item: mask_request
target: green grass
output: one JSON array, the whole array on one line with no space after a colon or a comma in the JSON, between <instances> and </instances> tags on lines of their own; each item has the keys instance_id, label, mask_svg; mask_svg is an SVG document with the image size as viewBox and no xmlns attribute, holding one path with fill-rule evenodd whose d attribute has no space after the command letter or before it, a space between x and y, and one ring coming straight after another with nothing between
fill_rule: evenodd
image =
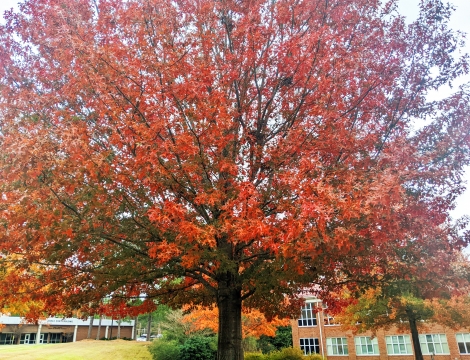
<instances>
[{"instance_id":1,"label":"green grass","mask_svg":"<svg viewBox=\"0 0 470 360\"><path fill-rule=\"evenodd\" d=\"M122 340L108 341L85 340L73 343L55 344L27 345L0 345L0 359L5 360L101 360L152 360L151 356L147 349L148 343Z\"/></svg>"}]
</instances>

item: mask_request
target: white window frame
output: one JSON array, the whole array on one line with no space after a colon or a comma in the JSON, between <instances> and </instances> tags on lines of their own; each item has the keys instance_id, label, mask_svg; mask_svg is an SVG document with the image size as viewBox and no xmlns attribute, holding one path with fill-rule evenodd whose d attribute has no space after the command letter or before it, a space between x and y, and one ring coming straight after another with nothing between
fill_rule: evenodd
<instances>
[{"instance_id":1,"label":"white window frame","mask_svg":"<svg viewBox=\"0 0 470 360\"><path fill-rule=\"evenodd\" d=\"M4 336L4 339L2 340L0 340L0 345L10 345L14 344L15 340L15 336L14 333L2 333L0 334Z\"/></svg>"},{"instance_id":2,"label":"white window frame","mask_svg":"<svg viewBox=\"0 0 470 360\"><path fill-rule=\"evenodd\" d=\"M460 354L470 354L470 333L457 333L456 335L456 339ZM466 350L464 351L466 352L462 352L462 349ZM462 346L460 345L461 343L462 345Z\"/></svg>"},{"instance_id":3,"label":"white window frame","mask_svg":"<svg viewBox=\"0 0 470 360\"><path fill-rule=\"evenodd\" d=\"M413 351L411 343L410 335L388 335L390 336L385 336L387 352L387 354L391 356L398 355L413 355ZM399 347L398 348L398 352L395 352L395 346Z\"/></svg>"},{"instance_id":4,"label":"white window frame","mask_svg":"<svg viewBox=\"0 0 470 360\"><path fill-rule=\"evenodd\" d=\"M419 339L421 350L423 355L450 355L450 352L448 344L446 334L420 334Z\"/></svg>"},{"instance_id":5,"label":"white window frame","mask_svg":"<svg viewBox=\"0 0 470 360\"><path fill-rule=\"evenodd\" d=\"M60 333L50 333L49 336L49 343L62 343L62 334Z\"/></svg>"},{"instance_id":6,"label":"white window frame","mask_svg":"<svg viewBox=\"0 0 470 360\"><path fill-rule=\"evenodd\" d=\"M20 340L20 344L28 344L33 343L32 340L33 340L30 333L24 333L26 334L21 334Z\"/></svg>"},{"instance_id":7,"label":"white window frame","mask_svg":"<svg viewBox=\"0 0 470 360\"><path fill-rule=\"evenodd\" d=\"M301 311L301 315L299 319L298 320L298 326L301 327L312 327L317 326L318 323L317 318L317 314L315 311L316 303L308 302L302 307Z\"/></svg>"},{"instance_id":8,"label":"white window frame","mask_svg":"<svg viewBox=\"0 0 470 360\"><path fill-rule=\"evenodd\" d=\"M340 323L336 322L334 317L331 316L326 313L323 314L324 320L324 326L337 326L341 325Z\"/></svg>"},{"instance_id":9,"label":"white window frame","mask_svg":"<svg viewBox=\"0 0 470 360\"><path fill-rule=\"evenodd\" d=\"M380 355L377 337L372 338L368 336L357 336L354 338L355 344L356 355L366 356L373 355Z\"/></svg>"},{"instance_id":10,"label":"white window frame","mask_svg":"<svg viewBox=\"0 0 470 360\"><path fill-rule=\"evenodd\" d=\"M348 342L346 337L331 337L326 339L327 349L327 355L330 356L348 356L349 354L348 346Z\"/></svg>"},{"instance_id":11,"label":"white window frame","mask_svg":"<svg viewBox=\"0 0 470 360\"><path fill-rule=\"evenodd\" d=\"M317 354L321 353L320 352L320 345L319 338L300 338L299 341L301 350L304 352L304 355Z\"/></svg>"}]
</instances>

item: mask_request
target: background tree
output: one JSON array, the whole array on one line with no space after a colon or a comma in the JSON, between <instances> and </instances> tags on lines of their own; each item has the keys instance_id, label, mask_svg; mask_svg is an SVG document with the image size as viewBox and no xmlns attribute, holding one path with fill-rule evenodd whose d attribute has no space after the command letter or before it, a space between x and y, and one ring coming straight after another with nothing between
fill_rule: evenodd
<instances>
[{"instance_id":1,"label":"background tree","mask_svg":"<svg viewBox=\"0 0 470 360\"><path fill-rule=\"evenodd\" d=\"M258 350L258 339L263 336L265 337L275 337L278 328L289 323L289 319L280 319L277 317L268 320L261 312L255 309L251 309L248 311L242 311L242 329L243 349L246 351ZM204 308L199 306L194 309L191 309L182 319L183 322L189 324L192 332L198 331L201 332L205 332L210 331L216 333L218 332L218 310L214 307Z\"/></svg>"},{"instance_id":2,"label":"background tree","mask_svg":"<svg viewBox=\"0 0 470 360\"><path fill-rule=\"evenodd\" d=\"M339 321L344 328L359 332L370 330L386 329L395 326L401 329L410 331L416 360L424 360L419 338L419 329L426 329L430 323L437 323L454 328L470 327L469 292L470 288L468 260L459 254L445 254L438 252L431 257L429 248L418 257L410 252L408 246L407 250L400 249L401 262L397 264L390 264L387 273L383 273L381 284L374 288L370 288L357 298L337 316ZM422 268L417 271L411 268ZM416 277L415 273L422 274ZM427 276L422 275L427 272Z\"/></svg>"},{"instance_id":3,"label":"background tree","mask_svg":"<svg viewBox=\"0 0 470 360\"><path fill-rule=\"evenodd\" d=\"M182 346L189 338L197 336L206 336L210 337L214 335L214 331L206 327L198 327L186 318L184 312L180 309L169 311L161 327L163 331L164 339L170 341L175 341Z\"/></svg>"},{"instance_id":4,"label":"background tree","mask_svg":"<svg viewBox=\"0 0 470 360\"><path fill-rule=\"evenodd\" d=\"M15 264L23 261L22 257L17 255L10 256L4 256L0 258L0 282L2 286L1 290L5 289L5 293L8 293L8 289L9 283L17 281L18 277L24 279L28 277L29 281L24 281L16 290L16 297L8 299L8 302L4 302L0 308L0 314L5 314L11 316L19 316L24 317L26 321L32 321L36 322L39 318L43 318L46 313L46 305L44 301L35 291L43 286L43 284L38 284L39 270L34 265L30 268L19 274ZM54 307L54 312L60 312L62 307L59 300ZM53 305L50 302L49 306Z\"/></svg>"},{"instance_id":5,"label":"background tree","mask_svg":"<svg viewBox=\"0 0 470 360\"><path fill-rule=\"evenodd\" d=\"M171 309L165 305L158 305L155 311L152 312L148 314L142 314L138 315L137 320L137 329L147 329L149 318L149 314L151 319L151 329L150 334L157 334L160 327L162 323L166 321L167 316L171 313Z\"/></svg>"},{"instance_id":6,"label":"background tree","mask_svg":"<svg viewBox=\"0 0 470 360\"><path fill-rule=\"evenodd\" d=\"M143 295L175 307L188 303L219 307L218 359L242 360L242 307L262 310L268 317L290 314L299 305L298 294L305 290L325 298L338 286L356 287L379 279L385 267L380 246L400 247L408 239L419 245L432 233L457 249L462 243L445 222L458 194L463 191L462 169L469 161L469 91L465 87L441 102L428 102L425 95L451 82L468 68L466 58L456 59L453 54L462 44L462 38L446 27L452 9L438 0L422 0L419 18L407 27L396 9L396 3L359 0L254 1L130 0L25 0L18 15L10 12L0 30L0 127L1 254L22 254L24 260L16 264L18 276L6 286L0 303L8 302L29 278L26 271L33 263L39 269L37 294L52 311L58 298L70 309L110 297L119 301ZM414 120L427 120L429 125L416 132Z\"/></svg>"},{"instance_id":7,"label":"background tree","mask_svg":"<svg viewBox=\"0 0 470 360\"><path fill-rule=\"evenodd\" d=\"M274 350L280 350L284 348L293 347L292 338L292 330L291 326L279 326L276 331L274 336L261 335L258 342L259 347L263 353L268 353Z\"/></svg>"}]
</instances>

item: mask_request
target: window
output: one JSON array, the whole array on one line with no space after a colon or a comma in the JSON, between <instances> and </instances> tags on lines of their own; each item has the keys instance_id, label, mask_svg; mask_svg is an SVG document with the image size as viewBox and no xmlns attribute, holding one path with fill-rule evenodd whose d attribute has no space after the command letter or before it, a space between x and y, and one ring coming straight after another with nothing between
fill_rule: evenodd
<instances>
[{"instance_id":1,"label":"window","mask_svg":"<svg viewBox=\"0 0 470 360\"><path fill-rule=\"evenodd\" d=\"M355 337L355 344L356 354L359 355L378 355L379 353L378 341L376 337L372 339L369 337L364 337L366 336L362 337Z\"/></svg>"},{"instance_id":2,"label":"window","mask_svg":"<svg viewBox=\"0 0 470 360\"><path fill-rule=\"evenodd\" d=\"M330 355L348 355L348 351L347 338L328 338L326 339L327 349L327 354Z\"/></svg>"},{"instance_id":3,"label":"window","mask_svg":"<svg viewBox=\"0 0 470 360\"><path fill-rule=\"evenodd\" d=\"M300 341L300 347L301 349L304 353L304 355L309 355L315 353L319 354L320 353L319 340L318 338L301 338Z\"/></svg>"},{"instance_id":4,"label":"window","mask_svg":"<svg viewBox=\"0 0 470 360\"><path fill-rule=\"evenodd\" d=\"M314 303L306 303L304 307L302 307L301 316L299 320L298 318L298 327L316 326L317 324L316 314L314 310Z\"/></svg>"},{"instance_id":5,"label":"window","mask_svg":"<svg viewBox=\"0 0 470 360\"><path fill-rule=\"evenodd\" d=\"M27 333L25 334L21 334L20 340L20 344L35 344L36 340L36 333Z\"/></svg>"},{"instance_id":6,"label":"window","mask_svg":"<svg viewBox=\"0 0 470 360\"><path fill-rule=\"evenodd\" d=\"M340 323L336 321L335 321L334 317L327 315L329 314L324 313L324 324L325 326L329 326L340 325Z\"/></svg>"},{"instance_id":7,"label":"window","mask_svg":"<svg viewBox=\"0 0 470 360\"><path fill-rule=\"evenodd\" d=\"M12 333L0 333L0 345L5 345L14 344L14 334Z\"/></svg>"},{"instance_id":8,"label":"window","mask_svg":"<svg viewBox=\"0 0 470 360\"><path fill-rule=\"evenodd\" d=\"M423 355L442 354L450 354L446 336L445 334L425 334L423 335L419 335L419 339L421 348Z\"/></svg>"},{"instance_id":9,"label":"window","mask_svg":"<svg viewBox=\"0 0 470 360\"><path fill-rule=\"evenodd\" d=\"M470 333L458 333L460 334L456 334L457 341L460 353L463 354L470 354Z\"/></svg>"},{"instance_id":10,"label":"window","mask_svg":"<svg viewBox=\"0 0 470 360\"><path fill-rule=\"evenodd\" d=\"M393 336L386 336L385 339L386 339L387 353L389 355L400 355L404 354L409 355L413 354L412 349L411 343L409 335L395 335Z\"/></svg>"},{"instance_id":11,"label":"window","mask_svg":"<svg viewBox=\"0 0 470 360\"><path fill-rule=\"evenodd\" d=\"M62 334L60 333L50 333L49 338L49 343L61 343L62 341Z\"/></svg>"}]
</instances>

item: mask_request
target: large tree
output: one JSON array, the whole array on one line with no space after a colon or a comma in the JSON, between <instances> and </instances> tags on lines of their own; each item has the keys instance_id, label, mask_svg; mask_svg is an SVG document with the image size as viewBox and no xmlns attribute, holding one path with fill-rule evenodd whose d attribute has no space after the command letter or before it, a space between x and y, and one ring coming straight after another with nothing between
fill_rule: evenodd
<instances>
[{"instance_id":1,"label":"large tree","mask_svg":"<svg viewBox=\"0 0 470 360\"><path fill-rule=\"evenodd\" d=\"M22 269L34 264L42 268L34 280L38 296L52 307L58 298L71 309L100 301L105 295L122 299L144 295L172 305L188 303L219 307L219 359L242 360L241 307L260 309L269 317L294 305L298 292L321 290L323 297L338 284L354 285L372 281L368 274L382 272L380 244L400 247L406 239L418 244L430 232L456 246L461 245L445 224L457 194L462 191L462 167L469 162L468 90L463 88L441 102L426 102L426 94L450 83L467 69L466 59L452 56L462 46L460 37L446 27L451 8L437 0L423 0L419 18L407 27L393 0L384 4L369 0L199 0L26 0L17 14L9 12L0 30L0 115L1 252L23 254L16 277L2 288L2 302L20 288ZM429 124L417 132L414 123L425 119Z\"/></svg>"}]
</instances>

